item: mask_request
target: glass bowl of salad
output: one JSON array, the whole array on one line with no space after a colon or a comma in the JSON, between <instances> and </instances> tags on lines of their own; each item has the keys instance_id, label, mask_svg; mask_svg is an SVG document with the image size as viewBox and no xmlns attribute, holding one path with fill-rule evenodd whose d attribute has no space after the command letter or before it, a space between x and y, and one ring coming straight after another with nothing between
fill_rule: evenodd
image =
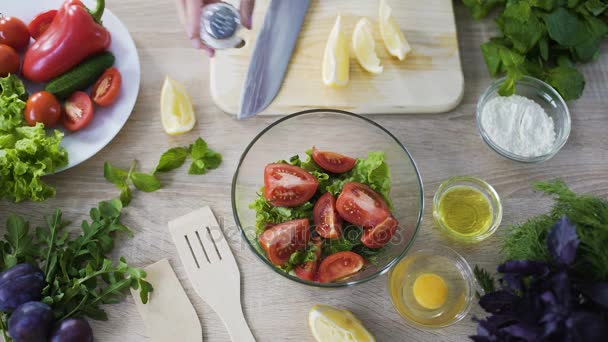
<instances>
[{"instance_id":1,"label":"glass bowl of salad","mask_svg":"<svg viewBox=\"0 0 608 342\"><path fill-rule=\"evenodd\" d=\"M244 238L244 242L263 262L280 275L303 284L320 287L344 287L366 282L386 272L404 257L411 247L420 228L424 206L424 195L421 177L415 162L403 144L385 128L362 116L339 110L310 110L290 115L276 121L257 135L244 151L233 178L232 191L232 204L235 221Z\"/></svg>"}]
</instances>

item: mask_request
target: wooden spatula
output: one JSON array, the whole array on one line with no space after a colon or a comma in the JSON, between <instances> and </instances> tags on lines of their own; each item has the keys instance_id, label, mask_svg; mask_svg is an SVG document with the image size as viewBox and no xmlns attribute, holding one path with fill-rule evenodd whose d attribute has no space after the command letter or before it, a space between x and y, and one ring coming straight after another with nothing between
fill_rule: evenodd
<instances>
[{"instance_id":1,"label":"wooden spatula","mask_svg":"<svg viewBox=\"0 0 608 342\"><path fill-rule=\"evenodd\" d=\"M196 292L221 318L234 342L242 342L255 341L246 321L242 310L240 292L240 274L235 259L216 219L209 207L205 207L169 222L169 229L187 274Z\"/></svg>"}]
</instances>

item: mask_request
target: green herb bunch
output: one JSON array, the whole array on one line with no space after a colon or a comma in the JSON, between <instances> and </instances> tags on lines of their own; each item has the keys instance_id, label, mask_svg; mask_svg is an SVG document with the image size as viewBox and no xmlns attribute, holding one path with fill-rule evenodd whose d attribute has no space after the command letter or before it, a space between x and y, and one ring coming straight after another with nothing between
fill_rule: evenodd
<instances>
[{"instance_id":1,"label":"green herb bunch","mask_svg":"<svg viewBox=\"0 0 608 342\"><path fill-rule=\"evenodd\" d=\"M476 19L484 18L495 8L500 7L500 13L495 20L503 36L493 38L481 46L482 51L489 71L492 76L506 74L507 80L500 89L500 94L506 96L515 93L515 82L525 75L530 75L543 80L551 85L567 100L577 99L582 95L586 80L574 64L590 62L598 57L601 43L608 32L607 0L462 0Z\"/></svg>"},{"instance_id":2,"label":"green herb bunch","mask_svg":"<svg viewBox=\"0 0 608 342\"><path fill-rule=\"evenodd\" d=\"M126 292L129 288L140 289L141 301L146 304L153 286L145 280L146 274L142 269L129 266L123 257L116 264L108 257L114 247L114 234L119 233L132 234L131 230L122 224L120 219L123 207L120 200L115 200L100 202L98 207L90 209L90 220L82 222L81 229L77 234L67 229L70 223L63 220L62 211L58 209L45 219L46 226L31 230L28 222L20 216L12 215L8 217L6 226L7 230L4 240L0 240L0 270L5 270L24 262L38 265L44 273L47 284L43 291L43 302L51 306L58 321L71 317L79 317L86 316L96 320L108 320L107 315L101 305L120 303L125 297ZM4 314L0 320L0 330L6 331L8 315Z\"/></svg>"},{"instance_id":3,"label":"green herb bunch","mask_svg":"<svg viewBox=\"0 0 608 342\"><path fill-rule=\"evenodd\" d=\"M104 176L106 180L114 184L121 190L120 199L124 205L128 205L132 199L132 193L129 182L133 184L138 190L146 192L153 192L158 190L163 186L156 175L157 173L166 172L179 168L184 164L189 155L192 160L189 170L189 174L194 175L206 174L209 170L218 168L222 161L222 155L209 148L207 144L202 138L198 138L195 142L188 147L175 147L170 149L163 153L153 173L136 172L137 161L133 161L129 171L115 167L109 162L104 163Z\"/></svg>"},{"instance_id":4,"label":"green herb bunch","mask_svg":"<svg viewBox=\"0 0 608 342\"><path fill-rule=\"evenodd\" d=\"M574 269L591 280L600 281L608 281L608 201L598 197L587 195L578 195L569 189L563 181L543 182L535 184L536 189L555 197L556 202L550 213L533 218L521 225L513 227L503 242L503 253L506 260L531 260L547 262L551 260L547 245L547 238L552 228L561 217L566 216L571 220L576 227L576 231L580 241L580 245L576 257Z\"/></svg>"}]
</instances>

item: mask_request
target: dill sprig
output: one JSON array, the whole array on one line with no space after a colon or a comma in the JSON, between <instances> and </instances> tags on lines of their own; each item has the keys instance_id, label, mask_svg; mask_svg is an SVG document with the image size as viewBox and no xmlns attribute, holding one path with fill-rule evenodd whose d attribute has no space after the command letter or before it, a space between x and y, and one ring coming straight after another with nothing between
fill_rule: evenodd
<instances>
[{"instance_id":1,"label":"dill sprig","mask_svg":"<svg viewBox=\"0 0 608 342\"><path fill-rule=\"evenodd\" d=\"M588 195L579 195L575 193L561 180L550 182L540 182L535 184L536 189L554 197L555 204L550 213L533 218L521 225L512 227L503 242L502 249L506 260L535 260L549 262L551 259L548 252L546 240L550 230L561 217L568 216L577 227L577 233L581 241L576 261L575 269L579 272L592 280L603 281L608 280L608 232L608 201L599 197Z\"/></svg>"},{"instance_id":2,"label":"dill sprig","mask_svg":"<svg viewBox=\"0 0 608 342\"><path fill-rule=\"evenodd\" d=\"M475 264L474 271L474 275L478 283L481 288L486 294L495 292L495 281L493 276L486 270L482 268ZM480 298L484 295L477 292L476 293L477 298Z\"/></svg>"}]
</instances>

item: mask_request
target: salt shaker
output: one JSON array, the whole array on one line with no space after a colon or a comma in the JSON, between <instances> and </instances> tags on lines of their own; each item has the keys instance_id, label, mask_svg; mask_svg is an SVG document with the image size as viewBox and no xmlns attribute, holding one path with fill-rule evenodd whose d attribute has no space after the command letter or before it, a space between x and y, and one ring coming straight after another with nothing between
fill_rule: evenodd
<instances>
[{"instance_id":1,"label":"salt shaker","mask_svg":"<svg viewBox=\"0 0 608 342\"><path fill-rule=\"evenodd\" d=\"M240 15L238 10L233 6L224 2L219 2L204 6L202 10L200 36L202 40L206 45L215 49L224 49L233 48L237 46L243 41L236 33L242 28Z\"/></svg>"}]
</instances>

